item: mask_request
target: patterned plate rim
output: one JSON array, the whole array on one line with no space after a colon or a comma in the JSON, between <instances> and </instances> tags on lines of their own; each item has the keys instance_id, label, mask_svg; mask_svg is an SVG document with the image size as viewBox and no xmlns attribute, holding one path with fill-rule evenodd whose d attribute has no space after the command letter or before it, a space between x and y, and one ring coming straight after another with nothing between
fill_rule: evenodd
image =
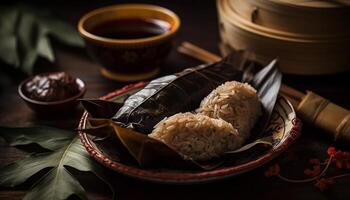
<instances>
[{"instance_id":1,"label":"patterned plate rim","mask_svg":"<svg viewBox=\"0 0 350 200\"><path fill-rule=\"evenodd\" d=\"M175 183L179 184L207 182L230 177L252 170L268 162L284 151L300 136L301 130L301 122L296 116L292 121L293 126L288 135L280 146L254 160L240 165L222 168L209 171L193 172L184 173L160 171L143 169L127 165L111 160L107 157L99 152L92 144L86 133L82 131L78 131L78 133L82 143L91 156L103 165L122 174L139 179L155 182L166 183ZM108 94L100 98L106 100L133 89L144 87L146 83L141 81L140 83L129 85ZM88 113L84 112L80 120L78 130L83 128L88 115ZM291 108L294 114L295 112L290 102L286 98L282 96L285 101Z\"/></svg>"}]
</instances>

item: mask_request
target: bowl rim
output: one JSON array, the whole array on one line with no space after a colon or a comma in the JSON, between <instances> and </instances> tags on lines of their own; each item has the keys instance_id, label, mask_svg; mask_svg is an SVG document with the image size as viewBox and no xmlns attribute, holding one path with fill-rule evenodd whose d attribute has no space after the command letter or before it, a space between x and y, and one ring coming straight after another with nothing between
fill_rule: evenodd
<instances>
[{"instance_id":1,"label":"bowl rim","mask_svg":"<svg viewBox=\"0 0 350 200\"><path fill-rule=\"evenodd\" d=\"M57 72L47 72L38 74L34 76L32 76L24 80L19 84L18 88L18 92L21 98L28 102L32 103L32 104L49 106L52 105L57 105L62 104L73 101L79 98L85 94L87 89L86 90L86 85L84 81L77 77L72 77L76 79L76 84L78 84L79 88L79 93L76 94L76 95L66 98L62 100L54 101L42 101L33 99L26 96L23 90L24 90L24 86L27 82L31 80L36 76L43 76L51 74L59 73L59 71Z\"/></svg>"},{"instance_id":2,"label":"bowl rim","mask_svg":"<svg viewBox=\"0 0 350 200\"><path fill-rule=\"evenodd\" d=\"M80 120L77 131L83 145L91 156L100 163L106 167L127 176L138 179L157 183L176 184L186 184L203 183L215 181L231 177L254 169L268 162L283 152L300 136L302 123L296 115L292 120L292 126L288 136L283 141L280 146L256 159L240 165L228 167L221 169L217 169L209 171L203 171L199 173L193 173L181 174L173 172L157 171L157 169L153 170L138 168L133 166L129 166L119 162L113 161L97 150L95 148L86 134L82 130L87 119L88 114L85 110ZM130 90L144 87L146 83L141 81L140 83L129 85L101 97L102 100L106 100L121 94ZM294 114L295 111L290 102L282 94L281 97L292 110Z\"/></svg>"},{"instance_id":3,"label":"bowl rim","mask_svg":"<svg viewBox=\"0 0 350 200\"><path fill-rule=\"evenodd\" d=\"M81 17L78 23L78 30L81 36L85 39L102 44L107 45L127 45L144 44L148 44L153 43L158 41L162 41L172 36L177 33L181 25L181 21L177 14L170 10L166 8L160 6L149 4L121 4L119 5L115 5L98 8L91 11L87 13ZM110 11L123 10L126 9L140 9L158 12L164 13L170 17L174 20L174 24L170 30L162 34L150 37L141 38L133 39L115 39L99 36L92 33L85 28L84 25L87 20L99 14Z\"/></svg>"}]
</instances>

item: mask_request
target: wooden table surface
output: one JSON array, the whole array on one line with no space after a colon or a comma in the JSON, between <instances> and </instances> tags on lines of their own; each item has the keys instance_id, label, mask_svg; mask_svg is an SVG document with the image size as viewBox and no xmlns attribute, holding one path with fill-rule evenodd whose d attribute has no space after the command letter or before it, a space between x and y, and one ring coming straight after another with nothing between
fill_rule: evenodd
<instances>
[{"instance_id":1,"label":"wooden table surface","mask_svg":"<svg viewBox=\"0 0 350 200\"><path fill-rule=\"evenodd\" d=\"M350 178L339 181L326 192L320 192L311 184L291 184L275 178L264 178L264 171L267 167L261 167L253 171L225 180L208 184L190 185L165 185L145 182L126 177L110 171L118 199L265 199L350 199L350 193L348 189L350 185ZM190 41L214 53L218 53L217 43L219 42L215 1L185 0L171 1L173 0L153 1L138 1L164 6L176 12L182 20L182 27L177 41ZM8 71L0 70L0 126L19 126L46 125L69 129L77 127L78 121L83 111L81 107L65 117L40 117L30 110L20 98L17 93L17 87L21 78ZM86 97L98 97L121 87L126 84L107 80L98 73L98 64L91 60L84 49L70 48L54 42L57 60L53 66L38 63L39 72L59 70L65 71L84 80L87 84L87 90ZM330 145L334 145L330 139L320 130L304 125L301 138L285 153L278 157L274 162L288 162L288 170L283 173L287 176L297 174L302 175L306 160L312 157L326 157L325 149ZM350 105L350 72L329 76L309 76L308 77L284 75L284 82L300 90L309 89L349 109ZM67 6L59 1L48 3L35 0L35 5L39 5L46 9L53 9L64 19L75 25L80 16L87 11L102 6L126 1L99 1L70 1ZM74 172L87 191L90 199L111 199L111 195L107 187L89 174ZM162 75L179 71L187 67L195 66L201 62L179 54L174 49L163 65ZM23 151L9 147L0 141L0 165L11 163L27 154ZM25 184L13 189L0 187L0 199L22 199L30 184ZM345 145L341 145L344 150L350 150Z\"/></svg>"}]
</instances>

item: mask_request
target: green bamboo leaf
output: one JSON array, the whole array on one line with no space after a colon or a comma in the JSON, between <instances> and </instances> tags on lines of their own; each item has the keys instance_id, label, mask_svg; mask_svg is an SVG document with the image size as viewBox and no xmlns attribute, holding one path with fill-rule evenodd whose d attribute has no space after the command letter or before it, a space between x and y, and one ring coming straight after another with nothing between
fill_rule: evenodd
<instances>
[{"instance_id":1,"label":"green bamboo leaf","mask_svg":"<svg viewBox=\"0 0 350 200\"><path fill-rule=\"evenodd\" d=\"M4 35L0 34L0 59L4 61L6 63L10 65L12 65L16 67L20 65L19 60L16 48L17 40L15 36L11 35Z\"/></svg>"},{"instance_id":2,"label":"green bamboo leaf","mask_svg":"<svg viewBox=\"0 0 350 200\"><path fill-rule=\"evenodd\" d=\"M29 14L24 13L20 13L20 17L18 25L16 34L18 41L17 50L20 60L20 68L25 72L28 74L31 74L33 65L38 57L37 49L39 38L40 31L40 27L38 23L36 21L34 16Z\"/></svg>"},{"instance_id":3,"label":"green bamboo leaf","mask_svg":"<svg viewBox=\"0 0 350 200\"><path fill-rule=\"evenodd\" d=\"M15 33L15 31L18 15L18 11L16 10L6 9L7 7L0 6L0 11L1 15L0 20L0 59L4 61L5 63L16 66L19 66L19 60L16 48L17 46L17 41Z\"/></svg>"},{"instance_id":4,"label":"green bamboo leaf","mask_svg":"<svg viewBox=\"0 0 350 200\"><path fill-rule=\"evenodd\" d=\"M3 34L5 33L10 34L14 33L15 28L16 26L16 22L19 14L17 9L10 8L5 6L0 6L0 10L2 18L0 18L0 27L1 25L0 33Z\"/></svg>"},{"instance_id":5,"label":"green bamboo leaf","mask_svg":"<svg viewBox=\"0 0 350 200\"><path fill-rule=\"evenodd\" d=\"M73 132L65 130L49 127L30 127L26 128L24 127L20 128L0 127L0 137L4 138L7 143L12 146L32 144L34 143L37 144L43 148L54 151L61 148L72 140L76 136Z\"/></svg>"},{"instance_id":6,"label":"green bamboo leaf","mask_svg":"<svg viewBox=\"0 0 350 200\"><path fill-rule=\"evenodd\" d=\"M22 145L35 143L47 149L56 150L51 152L30 155L30 156L0 169L0 185L5 186L15 186L24 182L32 176L46 169L52 168L42 176L34 185L31 191L26 195L24 199L33 200L42 199L63 200L72 195L76 195L81 199L86 199L86 195L84 190L80 183L71 174L67 168L67 166L74 168L80 171L90 172L94 174L103 181L113 190L104 175L104 168L96 162L92 160L78 138L73 132L47 127L17 128L10 128L0 127L0 136L4 138L10 145Z\"/></svg>"},{"instance_id":7,"label":"green bamboo leaf","mask_svg":"<svg viewBox=\"0 0 350 200\"><path fill-rule=\"evenodd\" d=\"M53 62L55 59L53 49L51 48L51 44L49 38L47 37L41 37L39 40L38 45L38 49L37 49L39 56L45 58L51 62Z\"/></svg>"},{"instance_id":8,"label":"green bamboo leaf","mask_svg":"<svg viewBox=\"0 0 350 200\"><path fill-rule=\"evenodd\" d=\"M52 18L41 18L40 20L43 25L48 29L48 34L58 40L68 45L79 47L83 47L84 43L80 36L77 32L75 28L69 24L51 17Z\"/></svg>"},{"instance_id":9,"label":"green bamboo leaf","mask_svg":"<svg viewBox=\"0 0 350 200\"><path fill-rule=\"evenodd\" d=\"M77 159L78 166L70 165L72 167L81 167L78 165L85 165L85 162L79 163L81 154L84 158L85 151L80 151L83 150L75 146L81 146L79 141L76 136L73 140L64 147L57 151L49 155L45 160L49 160L55 164L54 168L46 174L36 183L31 191L26 195L24 199L34 199L32 200L41 199L50 199L54 200L67 199L71 195L75 194L82 199L86 199L85 192L79 182L69 173L65 167L66 164L70 162L71 159ZM91 170L92 165L83 166Z\"/></svg>"},{"instance_id":10,"label":"green bamboo leaf","mask_svg":"<svg viewBox=\"0 0 350 200\"><path fill-rule=\"evenodd\" d=\"M84 43L74 27L52 16L49 11L22 5L18 5L14 6L4 6L0 7L0 59L6 63L15 67L28 74L31 74L37 59L41 57L53 62L55 59L54 51L50 41L51 37L61 42L71 46L83 47Z\"/></svg>"},{"instance_id":11,"label":"green bamboo leaf","mask_svg":"<svg viewBox=\"0 0 350 200\"><path fill-rule=\"evenodd\" d=\"M33 175L49 167L53 168L43 176L35 185L32 190L26 195L25 199L65 199L76 192L80 198L85 199L84 192L79 182L72 177L64 166L66 163L73 167L78 163L77 168L83 168L78 165L84 165L87 161L80 163L80 156L82 153L84 158L85 154L86 153L79 148L73 147L79 145L79 140L75 138L62 148L57 151L50 153L35 155L29 157L4 167L0 173L0 185L9 186L15 186L21 184ZM87 171L91 169L91 165L82 167ZM79 160L71 164L71 159L75 159Z\"/></svg>"},{"instance_id":12,"label":"green bamboo leaf","mask_svg":"<svg viewBox=\"0 0 350 200\"><path fill-rule=\"evenodd\" d=\"M50 171L42 180L38 182L32 190L25 195L24 200L32 200L51 199L49 200L61 199L63 200L74 194L78 196L81 199L87 199L86 196L85 191L78 181L64 168L55 168Z\"/></svg>"},{"instance_id":13,"label":"green bamboo leaf","mask_svg":"<svg viewBox=\"0 0 350 200\"><path fill-rule=\"evenodd\" d=\"M18 185L26 181L27 179L41 171L47 168L56 166L55 165L54 160L50 159L45 159L51 154L45 153L42 154L32 155L19 161L1 168L0 175L0 185L4 186L13 187Z\"/></svg>"}]
</instances>

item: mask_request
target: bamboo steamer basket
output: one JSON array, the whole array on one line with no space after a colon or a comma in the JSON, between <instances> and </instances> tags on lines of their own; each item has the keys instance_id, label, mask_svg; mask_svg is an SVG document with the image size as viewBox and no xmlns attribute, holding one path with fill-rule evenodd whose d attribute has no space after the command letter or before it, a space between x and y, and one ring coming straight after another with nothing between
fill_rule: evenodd
<instances>
[{"instance_id":1,"label":"bamboo steamer basket","mask_svg":"<svg viewBox=\"0 0 350 200\"><path fill-rule=\"evenodd\" d=\"M350 6L345 2L332 3L325 1L278 0L217 0L219 26L221 41L220 45L222 53L226 55L232 51L244 49L254 52L254 59L264 65L277 56L279 59L282 72L290 74L307 75L316 75L337 73L349 70L348 58L350 53Z\"/></svg>"}]
</instances>

